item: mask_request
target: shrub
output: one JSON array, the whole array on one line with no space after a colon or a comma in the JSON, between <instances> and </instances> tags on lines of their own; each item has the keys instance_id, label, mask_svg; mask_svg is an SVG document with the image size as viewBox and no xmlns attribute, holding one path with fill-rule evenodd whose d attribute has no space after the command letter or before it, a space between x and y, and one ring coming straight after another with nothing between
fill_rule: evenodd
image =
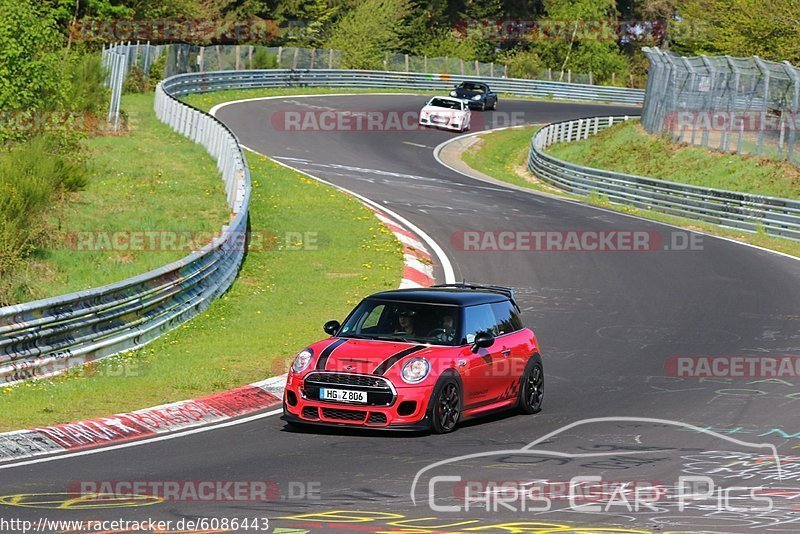
<instances>
[{"instance_id":1,"label":"shrub","mask_svg":"<svg viewBox=\"0 0 800 534\"><path fill-rule=\"evenodd\" d=\"M269 53L267 49L258 47L255 52L252 59L252 69L275 69L279 68L277 56Z\"/></svg>"},{"instance_id":2,"label":"shrub","mask_svg":"<svg viewBox=\"0 0 800 534\"><path fill-rule=\"evenodd\" d=\"M74 144L59 138L48 136L37 136L26 143L0 152L0 306L23 299L25 291L25 261L46 238L45 212L69 193L84 188L88 180L88 170Z\"/></svg>"}]
</instances>

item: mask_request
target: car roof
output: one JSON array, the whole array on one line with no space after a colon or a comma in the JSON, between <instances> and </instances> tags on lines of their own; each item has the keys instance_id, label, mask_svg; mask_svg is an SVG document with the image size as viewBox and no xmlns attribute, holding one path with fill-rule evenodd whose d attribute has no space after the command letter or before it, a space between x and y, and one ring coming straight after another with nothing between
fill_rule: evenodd
<instances>
[{"instance_id":1,"label":"car roof","mask_svg":"<svg viewBox=\"0 0 800 534\"><path fill-rule=\"evenodd\" d=\"M468 81L464 81L459 84L459 86L460 86L468 84L471 85L476 85L486 87L489 85L483 82Z\"/></svg>"},{"instance_id":2,"label":"car roof","mask_svg":"<svg viewBox=\"0 0 800 534\"><path fill-rule=\"evenodd\" d=\"M508 296L490 289L473 289L446 287L432 287L430 288L413 288L392 290L376 293L367 298L405 302L440 304L460 306L467 306L506 301L510 300Z\"/></svg>"}]
</instances>

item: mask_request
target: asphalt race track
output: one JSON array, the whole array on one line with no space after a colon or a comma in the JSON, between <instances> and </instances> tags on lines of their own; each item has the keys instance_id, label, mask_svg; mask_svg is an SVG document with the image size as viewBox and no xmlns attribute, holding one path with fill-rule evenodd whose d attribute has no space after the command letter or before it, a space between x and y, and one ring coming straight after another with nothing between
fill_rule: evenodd
<instances>
[{"instance_id":1,"label":"asphalt race track","mask_svg":"<svg viewBox=\"0 0 800 534\"><path fill-rule=\"evenodd\" d=\"M671 356L800 355L800 261L703 235L692 250L664 250L684 242L684 231L579 204L521 192L467 178L436 163L432 148L457 134L432 130L364 132L283 131L277 118L287 111L330 110L401 112L422 108L424 95L359 96L287 98L238 103L217 112L249 148L378 202L421 228L444 249L459 280L514 286L526 321L540 337L546 374L544 410L533 417L509 414L471 422L445 436L326 430L290 431L276 415L174 439L16 467L0 466L0 516L8 518L93 519L269 518L269 527L318 531L360 531L571 532L627 531L797 532L800 525L800 424L797 417L800 393L795 380L762 378L706 379L670 377ZM274 497L270 502L217 499L213 502L135 500L82 503L67 495L78 481L122 481L268 481ZM462 231L651 232L663 245L647 251L463 251L458 241ZM638 113L634 108L562 103L501 100L498 112L473 112L473 129L503 126L510 120L537 123L587 116ZM601 477L587 484L595 490L568 495L569 481L577 477ZM600 487L620 493L613 503L598 497ZM491 481L518 489L509 493L488 489ZM707 477L705 490L680 477ZM461 496L468 485L476 498L466 502ZM336 231L320 220L320 234ZM779 458L768 448L757 444L775 444ZM563 428L588 418L606 418Z\"/></svg>"}]
</instances>

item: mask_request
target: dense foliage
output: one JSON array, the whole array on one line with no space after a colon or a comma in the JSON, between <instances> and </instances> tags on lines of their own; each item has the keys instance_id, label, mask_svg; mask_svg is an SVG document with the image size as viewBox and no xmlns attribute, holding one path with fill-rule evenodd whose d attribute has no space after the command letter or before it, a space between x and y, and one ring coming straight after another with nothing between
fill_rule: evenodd
<instances>
[{"instance_id":1,"label":"dense foliage","mask_svg":"<svg viewBox=\"0 0 800 534\"><path fill-rule=\"evenodd\" d=\"M537 76L548 68L561 78L566 71L594 74L594 81L643 84L647 63L640 49L644 46L662 46L686 55L702 54L758 55L765 59L800 63L800 4L795 0L171 0L44 0L36 9L45 15L27 25L29 34L46 36L36 46L53 47L48 28L55 26L71 44L70 26L88 20L173 20L246 21L259 18L274 21L282 30L269 38L267 44L340 49L347 65L359 68L379 68L385 53L403 53L505 63L515 76ZM515 37L507 24L498 31L496 21L517 21L522 28L533 29ZM197 44L214 44L214 36L204 36ZM38 58L38 67L49 60L47 55ZM37 83L48 85L48 76L42 76ZM16 0L0 0L0 5L14 4ZM556 31L543 31L549 21ZM6 28L19 22L4 22Z\"/></svg>"}]
</instances>

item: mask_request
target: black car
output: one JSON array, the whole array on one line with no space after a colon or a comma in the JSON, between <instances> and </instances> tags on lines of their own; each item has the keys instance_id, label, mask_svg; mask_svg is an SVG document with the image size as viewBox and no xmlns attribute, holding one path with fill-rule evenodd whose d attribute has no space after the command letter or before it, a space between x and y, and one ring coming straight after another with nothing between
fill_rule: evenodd
<instances>
[{"instance_id":1,"label":"black car","mask_svg":"<svg viewBox=\"0 0 800 534\"><path fill-rule=\"evenodd\" d=\"M454 90L450 92L450 96L466 100L470 108L483 110L490 109L496 109L498 101L497 93L492 92L488 84L477 82L463 82L454 88Z\"/></svg>"}]
</instances>

